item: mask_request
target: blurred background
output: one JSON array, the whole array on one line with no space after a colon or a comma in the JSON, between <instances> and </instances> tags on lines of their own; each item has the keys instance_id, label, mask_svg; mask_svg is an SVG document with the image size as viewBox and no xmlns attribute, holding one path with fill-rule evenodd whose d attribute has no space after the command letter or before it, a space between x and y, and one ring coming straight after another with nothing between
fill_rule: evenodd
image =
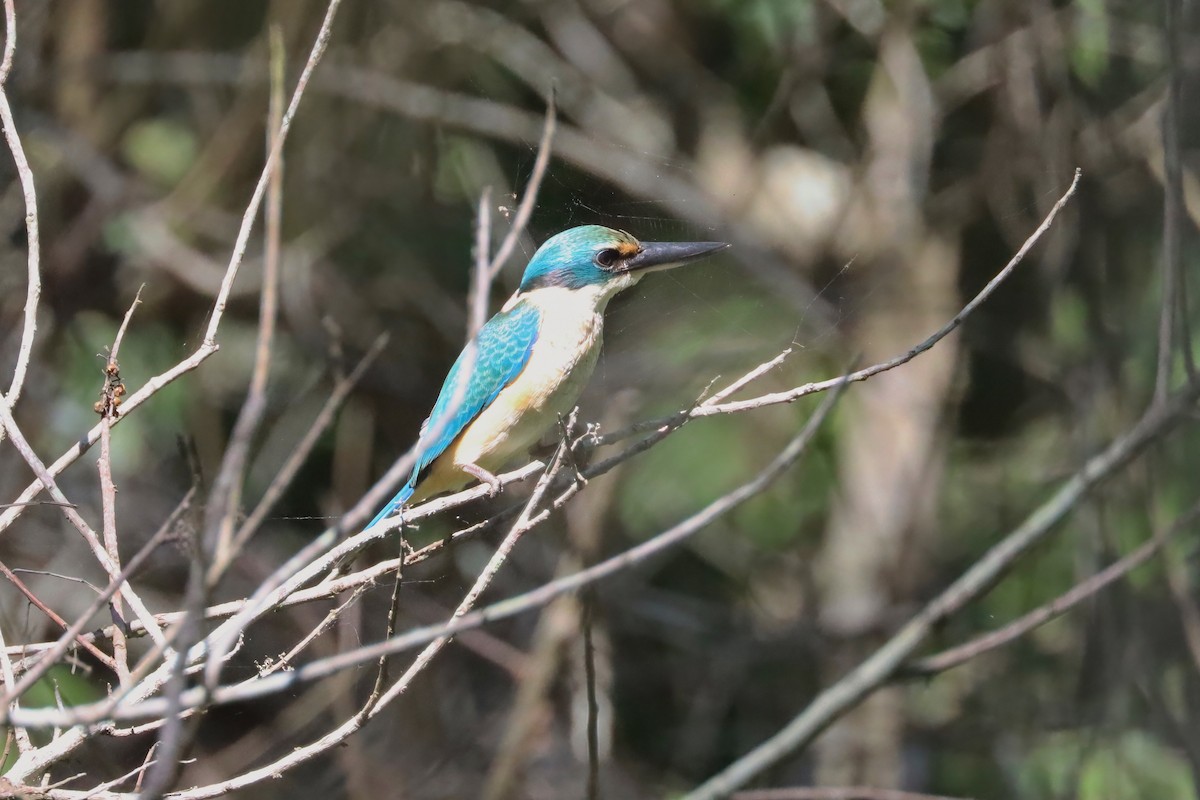
<instances>
[{"instance_id":1,"label":"blurred background","mask_svg":"<svg viewBox=\"0 0 1200 800\"><path fill-rule=\"evenodd\" d=\"M410 444L464 338L477 202L487 186L495 238L504 234L533 165L548 95L556 90L560 120L537 208L491 297L498 309L541 240L572 224L611 224L644 239L724 239L735 246L719 258L648 279L609 309L605 355L582 402L581 419L612 429L677 410L791 346L792 356L753 389L775 391L900 354L944 323L1010 259L1082 167L1080 193L1024 265L960 331L908 365L852 388L800 468L680 548L599 587L592 598L606 797L667 797L691 787L769 736L865 656L1142 412L1154 390L1163 254L1163 111L1171 65L1162 3L1130 0L523 0L344 0L330 44L285 149L281 310L264 427L254 443L245 498L254 504L337 383L383 332L391 338L215 599L238 598L351 505ZM266 150L269 29L277 25L286 49L289 94L326 8L319 0L57 0L21 4L10 97L38 185L45 285L32 371L16 416L42 457L51 461L94 423L105 352L139 285L145 287L119 360L130 391L195 350ZM1128 579L1022 639L934 677L890 684L758 782L762 785L869 785L963 797L1195 799L1200 766L1200 635L1194 538L1184 535ZM567 600L460 639L389 713L323 759L245 793L245 797L557 798L582 796L587 768L580 603ZM644 540L751 477L805 421L816 401L699 421L589 487L564 513L523 542L488 597L511 595ZM260 224L219 335L221 352L126 419L113 435L122 552L146 542L193 483L214 476L250 379L262 271ZM1197 499L1200 443L1188 424L1092 496L991 592L940 629L931 652L993 629L1049 600L1164 529ZM308 742L353 712L371 668L273 700L208 713L180 785L218 781ZM20 338L26 260L23 200L8 156L0 159L0 374L10 374ZM2 539L0 556L9 566L104 581L56 509L34 508ZM444 619L485 561L496 535L454 548L405 579L402 625ZM1183 2L1177 25L1186 230L1199 212L1196 4ZM236 679L287 648L328 610L316 604L271 617L226 673ZM319 656L380 636L390 592L382 585L313 646ZM189 556L183 544L162 547L139 579L154 610L178 609ZM150 735L97 742L64 770L114 778L138 763ZM0 620L9 644L53 638L53 628L5 583ZM99 491L91 454L64 474L61 485L89 520L99 520ZM30 573L28 584L68 620L92 599L77 583ZM521 488L411 534L427 542L525 496ZM32 477L11 447L0 446L0 499L14 498ZM102 696L111 676L82 670L57 676L67 697ZM368 557L395 557L394 541Z\"/></svg>"}]
</instances>

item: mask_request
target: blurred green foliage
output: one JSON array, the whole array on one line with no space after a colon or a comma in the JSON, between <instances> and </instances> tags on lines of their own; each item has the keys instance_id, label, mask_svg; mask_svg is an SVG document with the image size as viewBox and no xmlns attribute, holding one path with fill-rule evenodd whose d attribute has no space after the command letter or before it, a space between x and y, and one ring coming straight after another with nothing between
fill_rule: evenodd
<instances>
[{"instance_id":1,"label":"blurred green foliage","mask_svg":"<svg viewBox=\"0 0 1200 800\"><path fill-rule=\"evenodd\" d=\"M99 701L105 696L103 689L84 672L64 665L55 665L22 696L22 705L29 708L64 707ZM6 771L21 754L10 738L11 732L8 726L0 725L0 739L9 743L4 761L0 768L0 774ZM48 743L51 739L50 732L36 731L30 734L31 743L36 746Z\"/></svg>"},{"instance_id":2,"label":"blurred green foliage","mask_svg":"<svg viewBox=\"0 0 1200 800\"><path fill-rule=\"evenodd\" d=\"M1147 734L1137 731L1129 731L1110 737L1091 732L1063 732L1051 734L1033 748L1019 768L1018 789L1021 797L1036 800L1069 796L1085 800L1194 800L1196 796L1192 774L1185 760Z\"/></svg>"},{"instance_id":3,"label":"blurred green foliage","mask_svg":"<svg viewBox=\"0 0 1200 800\"><path fill-rule=\"evenodd\" d=\"M125 134L121 143L121 155L144 178L166 188L174 187L194 164L198 149L195 133L189 125L167 118L143 120L133 125Z\"/></svg>"}]
</instances>

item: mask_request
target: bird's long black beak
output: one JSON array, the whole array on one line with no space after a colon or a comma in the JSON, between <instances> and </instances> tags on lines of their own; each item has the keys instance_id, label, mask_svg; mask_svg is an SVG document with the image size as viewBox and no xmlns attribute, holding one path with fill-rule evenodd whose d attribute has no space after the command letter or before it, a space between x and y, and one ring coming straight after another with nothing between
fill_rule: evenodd
<instances>
[{"instance_id":1,"label":"bird's long black beak","mask_svg":"<svg viewBox=\"0 0 1200 800\"><path fill-rule=\"evenodd\" d=\"M729 246L723 242L642 242L640 252L625 261L620 271L626 272L653 271L671 268L703 258Z\"/></svg>"}]
</instances>

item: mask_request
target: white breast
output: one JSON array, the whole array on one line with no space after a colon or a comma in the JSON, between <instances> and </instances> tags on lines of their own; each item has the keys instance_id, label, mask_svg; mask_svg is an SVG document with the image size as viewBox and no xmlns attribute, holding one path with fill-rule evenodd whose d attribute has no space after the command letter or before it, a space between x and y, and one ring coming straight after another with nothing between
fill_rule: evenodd
<instances>
[{"instance_id":1,"label":"white breast","mask_svg":"<svg viewBox=\"0 0 1200 800\"><path fill-rule=\"evenodd\" d=\"M524 299L536 305L540 313L539 335L529 360L520 374L468 427L435 464L429 479L430 484L462 483L453 464L475 464L495 473L515 456L525 452L562 416L574 407L596 364L602 341L603 307L612 294L548 287L525 294Z\"/></svg>"}]
</instances>

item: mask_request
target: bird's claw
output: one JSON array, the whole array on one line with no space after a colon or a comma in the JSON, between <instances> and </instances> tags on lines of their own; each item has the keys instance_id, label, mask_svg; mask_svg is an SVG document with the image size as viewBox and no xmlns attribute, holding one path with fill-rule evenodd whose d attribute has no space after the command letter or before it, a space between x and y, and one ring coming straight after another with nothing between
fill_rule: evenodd
<instances>
[{"instance_id":1,"label":"bird's claw","mask_svg":"<svg viewBox=\"0 0 1200 800\"><path fill-rule=\"evenodd\" d=\"M488 487L487 498L494 498L501 493L503 486L500 480L496 475L485 469L475 464L466 464L461 466L462 470L478 480Z\"/></svg>"}]
</instances>

